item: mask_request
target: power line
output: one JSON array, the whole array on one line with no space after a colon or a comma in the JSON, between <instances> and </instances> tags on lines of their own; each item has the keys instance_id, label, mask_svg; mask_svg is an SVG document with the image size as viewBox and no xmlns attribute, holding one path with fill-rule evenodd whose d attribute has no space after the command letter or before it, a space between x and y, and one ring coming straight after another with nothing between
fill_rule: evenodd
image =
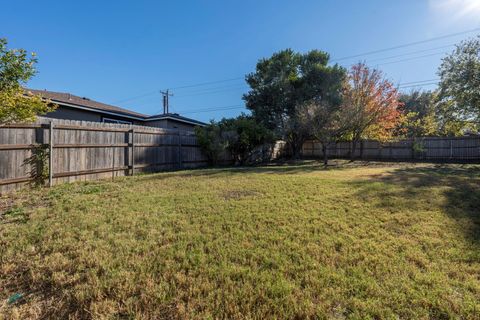
<instances>
[{"instance_id":1,"label":"power line","mask_svg":"<svg viewBox=\"0 0 480 320\"><path fill-rule=\"evenodd\" d=\"M129 98L124 99L113 102L113 104L122 103L122 102L126 102L134 100L148 96L153 95L151 94L155 94L159 91L151 91L147 93L146 93L136 96Z\"/></svg>"},{"instance_id":2,"label":"power line","mask_svg":"<svg viewBox=\"0 0 480 320\"><path fill-rule=\"evenodd\" d=\"M219 107L212 107L202 108L194 110L190 109L189 110L179 111L180 112L183 114L188 114L206 112L218 111L227 110L242 109L246 107L244 105L236 104L238 105L234 105Z\"/></svg>"},{"instance_id":3,"label":"power line","mask_svg":"<svg viewBox=\"0 0 480 320\"><path fill-rule=\"evenodd\" d=\"M442 53L436 53L424 55L416 57L405 59L395 61L391 62L381 63L382 64L377 64L377 66L385 65L398 63L410 61L419 59L433 56L438 55L445 54L445 52L440 52Z\"/></svg>"},{"instance_id":4,"label":"power line","mask_svg":"<svg viewBox=\"0 0 480 320\"><path fill-rule=\"evenodd\" d=\"M437 37L427 39L419 41L412 42L400 45L393 46L388 48L380 49L349 56L339 58L331 60L332 62L336 62L350 59L373 54L389 51L397 49L406 47L413 46L438 40L444 39L461 35L478 31L480 31L480 28L477 28L460 32L445 35Z\"/></svg>"},{"instance_id":5,"label":"power line","mask_svg":"<svg viewBox=\"0 0 480 320\"><path fill-rule=\"evenodd\" d=\"M225 86L220 86L212 87L201 89L197 89L193 91L187 91L185 92L181 91L181 95L184 94L190 94L201 93L207 91L213 90L226 89L230 88L237 87L240 85L247 85L245 84L241 84L238 83L229 85Z\"/></svg>"},{"instance_id":6,"label":"power line","mask_svg":"<svg viewBox=\"0 0 480 320\"><path fill-rule=\"evenodd\" d=\"M434 85L436 85L440 82L433 82L429 83L425 83L412 85L402 86L397 87L400 89L402 89L416 87L420 87Z\"/></svg>"},{"instance_id":7,"label":"power line","mask_svg":"<svg viewBox=\"0 0 480 320\"><path fill-rule=\"evenodd\" d=\"M188 85L181 86L170 88L173 89L179 89L195 87L204 86L206 85L219 83L232 81L242 79L244 79L244 77L235 77L237 78L232 78L228 79L213 81L200 83Z\"/></svg>"},{"instance_id":8,"label":"power line","mask_svg":"<svg viewBox=\"0 0 480 320\"><path fill-rule=\"evenodd\" d=\"M399 84L400 86L412 84L428 82L432 82L436 81L437 82L441 79L429 79L427 80L416 81L401 83Z\"/></svg>"},{"instance_id":9,"label":"power line","mask_svg":"<svg viewBox=\"0 0 480 320\"><path fill-rule=\"evenodd\" d=\"M367 52L363 53L335 59L332 59L331 62L336 62L340 61L374 54L393 50L401 48L413 46L438 40L444 39L478 31L480 31L480 28L476 28L470 30L449 34L441 36L404 44L382 49ZM180 89L198 87L219 83L228 82L242 79L246 78L243 75L242 77L238 77L214 81L193 84L181 86L174 87L170 89ZM371 60L372 61L386 60L387 59L409 55L417 53L425 52L442 48L453 46L451 45L416 51L408 53L382 58ZM153 91L137 96L120 100L113 103L125 102L135 100L147 96L154 94L157 91ZM425 57L441 54L444 53L437 53L429 55L421 56L402 60L384 63L379 65L391 64L414 60Z\"/></svg>"},{"instance_id":10,"label":"power line","mask_svg":"<svg viewBox=\"0 0 480 320\"><path fill-rule=\"evenodd\" d=\"M196 96L212 94L215 94L230 91L241 89L247 87L244 85L240 86L238 86L233 88L227 89L210 91L206 91L194 94L178 95L177 98L189 97Z\"/></svg>"},{"instance_id":11,"label":"power line","mask_svg":"<svg viewBox=\"0 0 480 320\"><path fill-rule=\"evenodd\" d=\"M406 53L392 56L387 57L383 58L379 58L368 60L365 62L370 63L376 61L388 60L389 59L396 58L404 56L406 56L418 53L426 52L439 49L442 49L454 46L456 44L452 44L450 45L442 46L429 49L419 50ZM447 52L443 52L441 53L445 53Z\"/></svg>"}]
</instances>

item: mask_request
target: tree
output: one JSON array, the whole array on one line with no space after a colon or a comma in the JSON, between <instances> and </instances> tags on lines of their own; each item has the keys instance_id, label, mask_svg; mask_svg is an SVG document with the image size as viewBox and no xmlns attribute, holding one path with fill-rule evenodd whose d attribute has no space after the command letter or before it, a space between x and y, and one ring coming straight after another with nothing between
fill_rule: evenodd
<instances>
[{"instance_id":1,"label":"tree","mask_svg":"<svg viewBox=\"0 0 480 320\"><path fill-rule=\"evenodd\" d=\"M437 93L430 91L423 91L415 90L409 93L400 94L399 100L403 105L402 109L403 109L404 118L397 130L398 134L407 137L417 137L438 135L439 126L437 116L438 107L437 100Z\"/></svg>"},{"instance_id":2,"label":"tree","mask_svg":"<svg viewBox=\"0 0 480 320\"><path fill-rule=\"evenodd\" d=\"M227 148L231 153L237 164L244 165L249 160L256 148L265 144L273 142L274 138L272 132L256 121L253 117L242 114L236 118L227 119L223 119L220 124L225 132L227 143Z\"/></svg>"},{"instance_id":3,"label":"tree","mask_svg":"<svg viewBox=\"0 0 480 320\"><path fill-rule=\"evenodd\" d=\"M478 133L478 126L473 119L466 119L458 114L455 101L450 99L446 99L437 103L436 120L438 124L438 135L445 136L461 136L467 133Z\"/></svg>"},{"instance_id":4,"label":"tree","mask_svg":"<svg viewBox=\"0 0 480 320\"><path fill-rule=\"evenodd\" d=\"M476 122L477 124L480 119L480 35L476 38L461 42L451 54L444 58L440 67L438 73L441 78L440 85L440 100L444 103L444 107L448 109L448 113L457 119L464 122Z\"/></svg>"},{"instance_id":5,"label":"tree","mask_svg":"<svg viewBox=\"0 0 480 320\"><path fill-rule=\"evenodd\" d=\"M37 114L42 114L54 110L55 106L44 100L40 97L36 96L22 88L23 85L36 74L35 65L38 61L33 53L30 58L25 50L21 49L8 49L6 39L0 39L0 125L11 123L34 121Z\"/></svg>"},{"instance_id":6,"label":"tree","mask_svg":"<svg viewBox=\"0 0 480 320\"><path fill-rule=\"evenodd\" d=\"M305 54L297 53L290 49L287 49L274 54L269 58L260 60L257 64L255 72L247 75L246 80L251 89L243 98L246 102L247 108L252 111L253 117L267 128L273 131L280 139L284 139L289 146L294 157L298 157L307 133L302 131L297 118L297 109L307 101L315 98L324 100L330 104L340 104L342 83L345 78L345 70L338 65L328 66L329 55L323 51L313 50Z\"/></svg>"},{"instance_id":7,"label":"tree","mask_svg":"<svg viewBox=\"0 0 480 320\"><path fill-rule=\"evenodd\" d=\"M335 104L329 104L324 102L320 99L313 99L302 106L298 111L298 119L307 132L308 132L317 140L321 143L325 167L328 163L327 149L330 144L339 140L349 129L342 113L343 111L343 106Z\"/></svg>"},{"instance_id":8,"label":"tree","mask_svg":"<svg viewBox=\"0 0 480 320\"><path fill-rule=\"evenodd\" d=\"M380 71L376 69L371 69L361 62L352 67L349 73L347 86L344 97L344 120L348 123L352 144L352 149L351 156L353 161L357 144L362 139L375 139L384 141L392 137L401 119L402 114L400 108L402 104L399 101L399 93L392 83L385 79Z\"/></svg>"}]
</instances>

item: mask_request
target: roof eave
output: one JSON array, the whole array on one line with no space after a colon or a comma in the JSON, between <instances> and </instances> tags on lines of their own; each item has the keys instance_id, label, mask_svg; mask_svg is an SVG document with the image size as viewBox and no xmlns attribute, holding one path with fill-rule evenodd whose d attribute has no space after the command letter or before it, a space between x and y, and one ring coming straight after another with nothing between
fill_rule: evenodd
<instances>
[{"instance_id":1,"label":"roof eave","mask_svg":"<svg viewBox=\"0 0 480 320\"><path fill-rule=\"evenodd\" d=\"M192 121L169 116L153 117L147 117L149 116L142 117L136 116L120 113L113 112L111 111L101 110L94 108L67 103L66 102L53 99L48 99L54 103L65 106L94 112L99 113L110 115L117 116L144 122L160 120L168 119L186 123L198 126L206 126L206 124L198 121L192 120Z\"/></svg>"}]
</instances>

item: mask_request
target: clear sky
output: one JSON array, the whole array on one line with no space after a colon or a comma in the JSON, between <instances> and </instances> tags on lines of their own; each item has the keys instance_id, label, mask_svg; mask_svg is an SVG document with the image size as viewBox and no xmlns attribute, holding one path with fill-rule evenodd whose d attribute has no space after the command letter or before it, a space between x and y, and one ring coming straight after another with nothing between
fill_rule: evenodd
<instances>
[{"instance_id":1,"label":"clear sky","mask_svg":"<svg viewBox=\"0 0 480 320\"><path fill-rule=\"evenodd\" d=\"M10 48L23 48L37 53L39 74L27 85L32 88L71 93L149 114L161 113L162 109L159 90L172 87L171 111L201 120L234 116L244 111L241 96L248 89L242 77L254 69L257 60L287 47L302 52L314 49L326 50L335 59L480 28L480 0L381 0L345 1L333 0L299 1L262 0L222 1L218 0L176 1L112 1L104 0L60 1L5 1L0 8L0 37L7 37ZM362 60L383 70L387 77L407 91L412 83L425 80L424 89L434 88L433 80L437 79L436 70L444 53L452 50L454 43L480 33L480 29L475 32L465 33L415 45L339 61L344 67ZM215 82L208 85L180 88L206 82Z\"/></svg>"}]
</instances>

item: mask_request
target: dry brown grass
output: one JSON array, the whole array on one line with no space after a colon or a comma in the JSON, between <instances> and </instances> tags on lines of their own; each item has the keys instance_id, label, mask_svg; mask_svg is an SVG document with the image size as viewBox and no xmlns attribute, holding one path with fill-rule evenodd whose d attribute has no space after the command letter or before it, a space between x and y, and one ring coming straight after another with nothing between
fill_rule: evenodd
<instances>
[{"instance_id":1,"label":"dry brown grass","mask_svg":"<svg viewBox=\"0 0 480 320\"><path fill-rule=\"evenodd\" d=\"M342 319L480 319L480 170L478 166L455 165L347 164L325 170L314 162L304 165L276 166L251 168L198 170L131 177L110 181L71 184L43 190L23 192L2 201L4 213L0 221L0 319L221 319L307 318ZM25 296L12 306L5 302L15 292Z\"/></svg>"}]
</instances>

